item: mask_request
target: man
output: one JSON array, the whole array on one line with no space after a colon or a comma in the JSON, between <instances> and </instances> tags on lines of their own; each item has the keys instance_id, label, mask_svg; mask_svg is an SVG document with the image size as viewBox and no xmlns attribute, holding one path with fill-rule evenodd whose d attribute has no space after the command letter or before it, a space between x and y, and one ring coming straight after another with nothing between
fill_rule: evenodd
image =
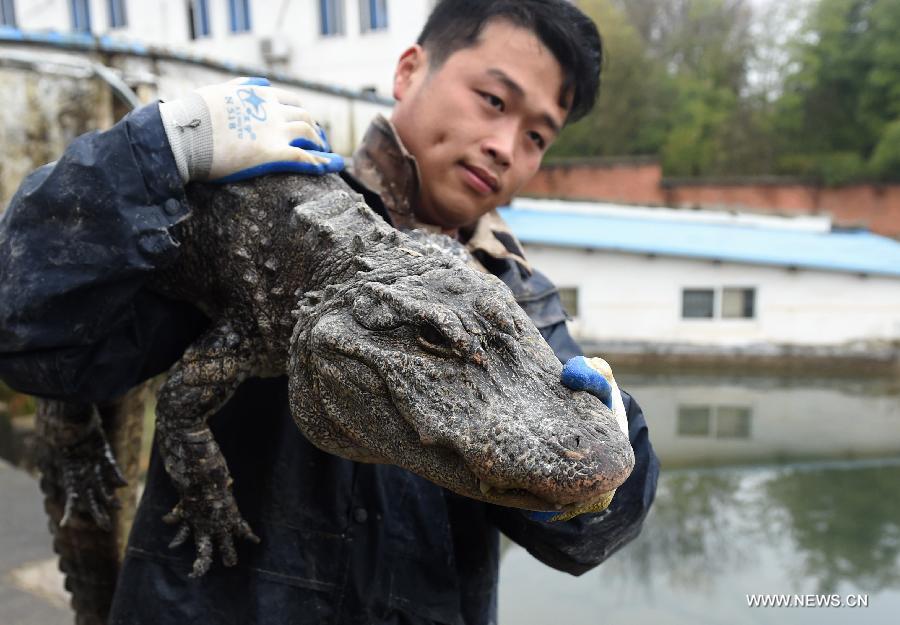
<instances>
[{"instance_id":1,"label":"man","mask_svg":"<svg viewBox=\"0 0 900 625\"><path fill-rule=\"evenodd\" d=\"M465 499L394 466L357 464L320 452L299 435L288 413L285 379L247 381L210 423L235 479L234 492L241 510L262 542L238 544L238 566L226 568L217 563L204 577L188 578L195 552L190 544L169 550L175 529L159 521L179 499L154 453L119 583L110 623L496 623L499 529L550 566L578 575L587 571L637 535L654 495L658 467L639 406L624 394L636 466L607 511L546 524L524 512ZM237 179L271 171L327 171L339 167L288 94L261 86L253 93L280 102L272 125L255 124L253 150L228 127L228 107L240 87L233 84L202 89L188 99L138 110L109 131L77 139L56 164L42 168L26 179L0 225L0 373L19 388L39 394L89 401L106 399L167 368L204 328L205 319L188 305L165 300L142 287L148 275L179 253L169 227L187 216L182 184L195 179ZM399 228L426 227L457 236L485 268L505 281L561 359L577 354L555 288L525 261L520 247L493 210L509 200L533 174L561 127L592 107L599 79L600 41L594 25L566 0L442 1L436 8L417 43L401 55L393 86L397 104L390 120L376 119L355 156L349 181L383 217ZM36 240L50 247L34 253Z\"/></svg>"}]
</instances>

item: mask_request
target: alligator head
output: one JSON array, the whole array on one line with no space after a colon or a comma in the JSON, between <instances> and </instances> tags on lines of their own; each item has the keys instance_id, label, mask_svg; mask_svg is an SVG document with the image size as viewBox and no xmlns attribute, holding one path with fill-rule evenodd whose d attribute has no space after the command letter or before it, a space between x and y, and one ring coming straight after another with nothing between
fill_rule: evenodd
<instances>
[{"instance_id":1,"label":"alligator head","mask_svg":"<svg viewBox=\"0 0 900 625\"><path fill-rule=\"evenodd\" d=\"M621 431L612 412L595 397L568 389L560 383L561 363L504 284L495 277L471 269L458 260L432 252L395 232L389 242L363 248L360 237L355 238L358 271L342 285L332 286L302 301L291 347L290 377L292 409L296 422L312 442L327 451L356 460L396 464L463 495L501 505L538 510L580 511L605 500L629 475L635 461L627 435Z\"/></svg>"}]
</instances>

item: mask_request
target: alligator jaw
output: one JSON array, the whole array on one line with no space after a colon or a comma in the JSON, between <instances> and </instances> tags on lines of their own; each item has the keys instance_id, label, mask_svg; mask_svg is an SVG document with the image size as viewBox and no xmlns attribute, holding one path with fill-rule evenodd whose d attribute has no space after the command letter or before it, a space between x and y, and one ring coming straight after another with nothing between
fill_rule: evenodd
<instances>
[{"instance_id":1,"label":"alligator jaw","mask_svg":"<svg viewBox=\"0 0 900 625\"><path fill-rule=\"evenodd\" d=\"M607 419L600 401L561 387L554 394L561 403L522 406L500 401L478 413L457 412L448 404L461 397L456 388L438 401L427 401L436 391L424 383L417 387L413 375L393 376L369 364L375 360L389 364L391 356L379 350L376 358L361 358L354 352L314 349L306 370L315 371L315 393L306 393L307 397L318 396L312 408L320 417L322 405L334 431L347 440L342 449L325 444L325 450L346 455L347 445L369 451L369 457L402 466L460 494L492 504L529 510L556 511L563 515L604 509L618 486L628 477L633 460L627 438L611 420L608 427L599 428ZM410 402L401 390L406 383L423 390L416 395L420 401ZM446 429L434 427L439 421L456 424ZM534 426L521 431L516 426L531 422ZM547 384L558 385L557 377L547 377ZM409 364L405 357L396 357L395 363ZM423 404L431 405L433 412L422 412Z\"/></svg>"},{"instance_id":2,"label":"alligator jaw","mask_svg":"<svg viewBox=\"0 0 900 625\"><path fill-rule=\"evenodd\" d=\"M615 488L586 500L569 502L569 503L552 502L526 490L517 488L506 489L493 486L485 481L475 477L481 496L475 497L493 504L530 510L551 512L552 511L559 512L561 518L570 518L585 512L600 512L609 506L616 491Z\"/></svg>"}]
</instances>

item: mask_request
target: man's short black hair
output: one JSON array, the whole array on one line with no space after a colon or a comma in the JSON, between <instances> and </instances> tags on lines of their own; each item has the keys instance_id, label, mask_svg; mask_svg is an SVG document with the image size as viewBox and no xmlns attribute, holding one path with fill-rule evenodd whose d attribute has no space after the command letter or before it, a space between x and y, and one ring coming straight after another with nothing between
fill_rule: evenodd
<instances>
[{"instance_id":1,"label":"man's short black hair","mask_svg":"<svg viewBox=\"0 0 900 625\"><path fill-rule=\"evenodd\" d=\"M563 70L562 106L567 106L569 96L571 101L567 122L577 121L592 109L598 96L602 61L602 45L600 36L594 22L568 0L441 0L432 12L417 41L429 53L429 63L432 68L440 67L453 53L476 44L483 28L490 20L503 20L532 31L553 54Z\"/></svg>"}]
</instances>

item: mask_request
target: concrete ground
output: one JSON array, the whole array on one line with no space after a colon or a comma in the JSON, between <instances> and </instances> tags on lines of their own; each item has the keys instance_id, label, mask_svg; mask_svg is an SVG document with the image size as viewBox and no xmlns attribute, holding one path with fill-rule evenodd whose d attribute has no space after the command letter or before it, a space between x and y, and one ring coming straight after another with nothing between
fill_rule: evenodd
<instances>
[{"instance_id":1,"label":"concrete ground","mask_svg":"<svg viewBox=\"0 0 900 625\"><path fill-rule=\"evenodd\" d=\"M42 498L36 478L0 459L0 625L72 625L74 617L68 606L68 595L62 586L62 575L58 572L56 558L52 551L51 537L47 528L47 518L43 509Z\"/></svg>"}]
</instances>

